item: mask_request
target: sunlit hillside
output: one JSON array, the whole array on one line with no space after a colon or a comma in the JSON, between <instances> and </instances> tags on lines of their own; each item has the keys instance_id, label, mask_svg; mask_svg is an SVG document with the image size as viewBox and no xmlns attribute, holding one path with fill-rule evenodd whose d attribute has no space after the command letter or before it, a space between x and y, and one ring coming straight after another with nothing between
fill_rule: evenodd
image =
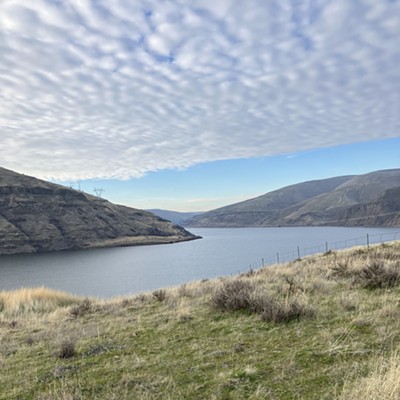
<instances>
[{"instance_id":1,"label":"sunlit hillside","mask_svg":"<svg viewBox=\"0 0 400 400\"><path fill-rule=\"evenodd\" d=\"M239 276L202 281L125 298L104 301L80 298L42 288L0 293L0 399L237 399L399 399L400 387L398 382L400 339L400 242L366 248L361 247L339 252L330 252L285 264L249 271Z\"/></svg>"}]
</instances>

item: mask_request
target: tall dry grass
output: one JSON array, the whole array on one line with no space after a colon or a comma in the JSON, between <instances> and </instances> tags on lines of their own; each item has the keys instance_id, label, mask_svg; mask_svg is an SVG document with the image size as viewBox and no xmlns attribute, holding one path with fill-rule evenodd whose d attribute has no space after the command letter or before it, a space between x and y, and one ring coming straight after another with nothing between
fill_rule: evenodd
<instances>
[{"instance_id":1,"label":"tall dry grass","mask_svg":"<svg viewBox=\"0 0 400 400\"><path fill-rule=\"evenodd\" d=\"M395 400L400 399L400 357L396 354L391 357L392 358L381 357L375 360L374 359L372 371L367 377L361 377L354 381L345 383L343 391L338 400Z\"/></svg>"},{"instance_id":2,"label":"tall dry grass","mask_svg":"<svg viewBox=\"0 0 400 400\"><path fill-rule=\"evenodd\" d=\"M9 291L0 291L0 315L2 314L6 316L18 316L31 313L42 313L54 311L59 307L63 307L78 303L81 299L80 298L62 291L58 291L43 287L39 287L37 288L25 288Z\"/></svg>"}]
</instances>

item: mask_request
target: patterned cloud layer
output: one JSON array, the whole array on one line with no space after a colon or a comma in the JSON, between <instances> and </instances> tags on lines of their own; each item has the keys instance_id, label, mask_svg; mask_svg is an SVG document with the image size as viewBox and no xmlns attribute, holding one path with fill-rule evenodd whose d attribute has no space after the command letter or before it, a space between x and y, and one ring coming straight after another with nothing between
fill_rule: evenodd
<instances>
[{"instance_id":1,"label":"patterned cloud layer","mask_svg":"<svg viewBox=\"0 0 400 400\"><path fill-rule=\"evenodd\" d=\"M45 178L66 179L139 177L149 171L171 168L184 168L198 163L222 159L275 155L354 142L400 136L400 2L386 0L248 0L169 0L3 0L0 4L0 146L2 166Z\"/></svg>"}]
</instances>

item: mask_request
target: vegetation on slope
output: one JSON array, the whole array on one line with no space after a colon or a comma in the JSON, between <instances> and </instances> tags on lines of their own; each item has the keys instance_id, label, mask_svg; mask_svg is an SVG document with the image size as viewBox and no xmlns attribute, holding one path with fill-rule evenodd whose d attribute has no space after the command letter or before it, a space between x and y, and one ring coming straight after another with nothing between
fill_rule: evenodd
<instances>
[{"instance_id":1,"label":"vegetation on slope","mask_svg":"<svg viewBox=\"0 0 400 400\"><path fill-rule=\"evenodd\" d=\"M192 218L185 222L185 226L208 227L277 226L400 226L400 207L398 194L400 190L400 169L389 169L361 175L337 177L300 183L288 186L251 199L206 212Z\"/></svg>"},{"instance_id":2,"label":"vegetation on slope","mask_svg":"<svg viewBox=\"0 0 400 400\"><path fill-rule=\"evenodd\" d=\"M245 273L240 276L199 282L127 298L105 301L82 299L43 289L0 293L0 399L302 399L397 399L400 395L400 387L398 383L400 334L400 243L326 253L326 254Z\"/></svg>"}]
</instances>

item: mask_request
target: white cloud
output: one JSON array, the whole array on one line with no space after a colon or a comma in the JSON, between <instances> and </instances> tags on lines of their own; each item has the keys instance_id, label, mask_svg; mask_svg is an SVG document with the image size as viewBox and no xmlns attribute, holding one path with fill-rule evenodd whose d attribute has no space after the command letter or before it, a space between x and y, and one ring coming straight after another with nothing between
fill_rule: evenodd
<instances>
[{"instance_id":1,"label":"white cloud","mask_svg":"<svg viewBox=\"0 0 400 400\"><path fill-rule=\"evenodd\" d=\"M117 0L100 1L88 0L55 1L47 0L5 0L0 5L0 148L3 166L44 178L69 179L104 177L127 178L166 168L184 168L197 163L221 159L273 155L360 141L400 136L400 51L398 46L400 1L368 1L350 2L346 0L316 1L197 1Z\"/></svg>"}]
</instances>

